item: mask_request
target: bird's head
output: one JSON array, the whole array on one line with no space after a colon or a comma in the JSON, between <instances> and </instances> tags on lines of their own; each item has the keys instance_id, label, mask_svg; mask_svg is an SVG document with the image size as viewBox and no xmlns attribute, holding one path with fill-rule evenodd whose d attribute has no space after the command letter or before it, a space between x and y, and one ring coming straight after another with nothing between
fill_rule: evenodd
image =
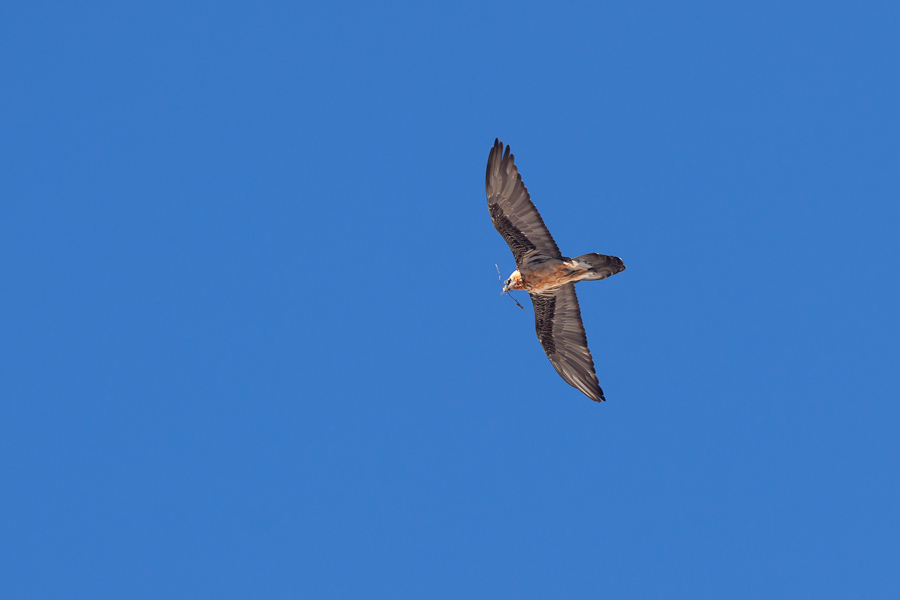
<instances>
[{"instance_id":1,"label":"bird's head","mask_svg":"<svg viewBox=\"0 0 900 600\"><path fill-rule=\"evenodd\" d=\"M524 289L522 282L522 278L518 270L515 270L510 276L503 284L503 294L511 290L520 290Z\"/></svg>"},{"instance_id":2,"label":"bird's head","mask_svg":"<svg viewBox=\"0 0 900 600\"><path fill-rule=\"evenodd\" d=\"M517 269L503 284L503 288L501 294L504 294L514 289L524 289L521 285L521 276ZM524 308L510 293L510 298L513 299L517 306L524 310ZM500 280L502 276L500 275L499 268L495 264L498 274L498 280Z\"/></svg>"}]
</instances>

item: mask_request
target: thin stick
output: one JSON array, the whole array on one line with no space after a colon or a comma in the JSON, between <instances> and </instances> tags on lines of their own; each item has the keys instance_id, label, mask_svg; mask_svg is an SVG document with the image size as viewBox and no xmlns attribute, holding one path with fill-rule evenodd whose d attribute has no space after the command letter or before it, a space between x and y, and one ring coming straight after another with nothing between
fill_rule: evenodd
<instances>
[{"instance_id":1,"label":"thin stick","mask_svg":"<svg viewBox=\"0 0 900 600\"><path fill-rule=\"evenodd\" d=\"M512 299L513 299L517 306L519 306L520 309L525 310L523 306L512 296L510 292L507 292L507 295Z\"/></svg>"},{"instance_id":2,"label":"thin stick","mask_svg":"<svg viewBox=\"0 0 900 600\"><path fill-rule=\"evenodd\" d=\"M506 291L508 292L505 292L516 304L520 309L525 310L523 306L512 296L510 291ZM497 269L498 275L498 280L501 284L502 286L502 276L500 273L499 268L497 264L495 264L495 268Z\"/></svg>"}]
</instances>

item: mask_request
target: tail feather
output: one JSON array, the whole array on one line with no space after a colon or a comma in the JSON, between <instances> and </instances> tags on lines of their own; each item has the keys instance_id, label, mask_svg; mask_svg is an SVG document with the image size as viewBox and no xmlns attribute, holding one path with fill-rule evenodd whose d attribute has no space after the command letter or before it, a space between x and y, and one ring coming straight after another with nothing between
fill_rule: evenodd
<instances>
[{"instance_id":1,"label":"tail feather","mask_svg":"<svg viewBox=\"0 0 900 600\"><path fill-rule=\"evenodd\" d=\"M621 272L626 268L621 259L617 257L604 255L596 253L591 253L577 257L573 259L579 267L583 268L587 271L587 275L583 280L599 280Z\"/></svg>"}]
</instances>

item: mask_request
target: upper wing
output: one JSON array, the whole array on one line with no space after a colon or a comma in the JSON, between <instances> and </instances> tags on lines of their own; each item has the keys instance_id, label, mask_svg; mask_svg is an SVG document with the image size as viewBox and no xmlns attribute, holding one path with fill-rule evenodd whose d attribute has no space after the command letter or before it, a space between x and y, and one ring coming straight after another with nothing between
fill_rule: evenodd
<instances>
[{"instance_id":1,"label":"upper wing","mask_svg":"<svg viewBox=\"0 0 900 600\"><path fill-rule=\"evenodd\" d=\"M486 192L489 210L494 226L506 241L513 253L517 266L521 266L523 259L529 255L538 255L561 259L561 253L533 203L514 163L514 155L510 154L510 147L506 146L505 154L503 143L496 139L490 152L486 172Z\"/></svg>"},{"instance_id":2,"label":"upper wing","mask_svg":"<svg viewBox=\"0 0 900 600\"><path fill-rule=\"evenodd\" d=\"M597 379L591 354L589 350L573 282L538 293L529 293L534 306L536 331L540 342L551 363L562 378L571 385L577 388L594 401L601 401L605 399Z\"/></svg>"}]
</instances>

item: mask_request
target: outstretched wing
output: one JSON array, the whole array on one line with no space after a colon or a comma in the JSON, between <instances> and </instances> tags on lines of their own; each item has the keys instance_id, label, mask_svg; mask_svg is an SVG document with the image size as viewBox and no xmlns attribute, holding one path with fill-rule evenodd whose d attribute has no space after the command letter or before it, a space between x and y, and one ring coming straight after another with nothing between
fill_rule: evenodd
<instances>
[{"instance_id":1,"label":"outstretched wing","mask_svg":"<svg viewBox=\"0 0 900 600\"><path fill-rule=\"evenodd\" d=\"M486 192L489 211L494 226L505 240L513 253L517 267L521 266L524 258L534 256L545 256L551 258L561 258L561 253L533 203L517 169L508 145L504 151L503 143L496 139L490 152L486 172Z\"/></svg>"},{"instance_id":2,"label":"outstretched wing","mask_svg":"<svg viewBox=\"0 0 900 600\"><path fill-rule=\"evenodd\" d=\"M556 371L568 383L582 392L593 400L599 402L605 400L596 375L591 354L589 350L573 282L562 286L530 294L534 307L536 333L545 352Z\"/></svg>"}]
</instances>

